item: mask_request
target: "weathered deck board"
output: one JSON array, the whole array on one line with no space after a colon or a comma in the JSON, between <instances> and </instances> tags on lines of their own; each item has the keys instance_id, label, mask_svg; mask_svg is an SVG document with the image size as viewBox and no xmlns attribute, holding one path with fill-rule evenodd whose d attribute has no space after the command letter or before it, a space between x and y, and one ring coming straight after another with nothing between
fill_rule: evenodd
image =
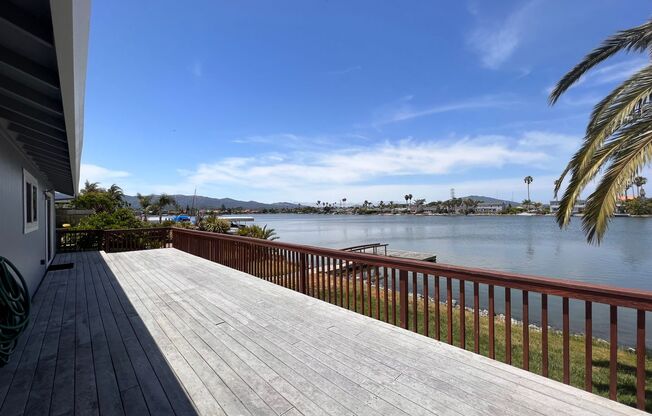
<instances>
[{"instance_id":1,"label":"weathered deck board","mask_svg":"<svg viewBox=\"0 0 652 416\"><path fill-rule=\"evenodd\" d=\"M173 249L108 254L93 252L67 254L56 259L60 262L74 261L75 269L49 272L34 300L32 320L10 364L0 369L0 414L97 414L108 415L137 414L316 415L320 414L391 415L452 415L485 414L536 415L551 414L572 415L643 414L636 410L556 382L282 288L265 281Z\"/></svg>"}]
</instances>

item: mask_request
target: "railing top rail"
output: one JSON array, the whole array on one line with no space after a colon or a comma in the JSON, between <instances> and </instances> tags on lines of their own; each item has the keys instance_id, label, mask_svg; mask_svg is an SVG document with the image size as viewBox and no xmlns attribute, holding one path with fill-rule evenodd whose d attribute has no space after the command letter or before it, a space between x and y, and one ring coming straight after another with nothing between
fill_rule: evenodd
<instances>
[{"instance_id":1,"label":"railing top rail","mask_svg":"<svg viewBox=\"0 0 652 416\"><path fill-rule=\"evenodd\" d=\"M146 228L120 229L108 229L104 230L92 229L81 229L61 228L57 228L56 231L73 232L129 232L152 231L168 231L172 229L172 227L148 227Z\"/></svg>"},{"instance_id":2,"label":"railing top rail","mask_svg":"<svg viewBox=\"0 0 652 416\"><path fill-rule=\"evenodd\" d=\"M264 240L247 237L176 228L172 228L175 233L197 236L203 238L241 242L259 246L290 250L298 252L391 268L407 270L415 272L448 277L464 280L516 289L548 294L612 305L642 309L652 311L652 291L586 283L577 281L466 267L408 259L355 252L275 241Z\"/></svg>"}]
</instances>

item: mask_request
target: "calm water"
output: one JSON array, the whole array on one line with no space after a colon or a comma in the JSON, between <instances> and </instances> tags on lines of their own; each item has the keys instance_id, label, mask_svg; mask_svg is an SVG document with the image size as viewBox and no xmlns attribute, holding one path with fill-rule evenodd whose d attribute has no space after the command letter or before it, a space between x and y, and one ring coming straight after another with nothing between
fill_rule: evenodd
<instances>
[{"instance_id":1,"label":"calm water","mask_svg":"<svg viewBox=\"0 0 652 416\"><path fill-rule=\"evenodd\" d=\"M389 243L389 248L435 253L439 263L476 267L631 288L652 290L652 219L617 218L613 221L603 244L599 247L587 245L580 228L580 218L575 219L567 230L559 230L552 217L487 216L483 217L353 216L305 215L255 215L256 223L274 228L282 241L336 248L376 242ZM634 313L627 309L619 308L619 343L634 344ZM607 339L609 318L607 308L595 305L593 318L595 335ZM583 303L571 302L571 329L580 333L583 329L584 308ZM561 301L550 296L549 303L551 326L560 327ZM530 320L538 324L540 307L538 295L531 294L530 299ZM513 290L512 297L513 318L520 319L520 291ZM648 317L648 346L652 345L652 317ZM502 304L501 291L497 291L497 306ZM467 303L472 292L470 285L467 289Z\"/></svg>"}]
</instances>

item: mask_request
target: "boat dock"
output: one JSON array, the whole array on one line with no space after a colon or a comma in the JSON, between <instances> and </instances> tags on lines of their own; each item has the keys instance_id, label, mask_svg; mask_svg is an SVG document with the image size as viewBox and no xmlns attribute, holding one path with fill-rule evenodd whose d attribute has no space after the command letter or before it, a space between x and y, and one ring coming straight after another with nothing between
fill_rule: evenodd
<instances>
[{"instance_id":1,"label":"boat dock","mask_svg":"<svg viewBox=\"0 0 652 416\"><path fill-rule=\"evenodd\" d=\"M389 249L387 243L371 243L362 245L354 246L341 249L341 250L346 251L363 253L381 255L392 257L403 258L431 262L436 263L436 254L404 250Z\"/></svg>"}]
</instances>

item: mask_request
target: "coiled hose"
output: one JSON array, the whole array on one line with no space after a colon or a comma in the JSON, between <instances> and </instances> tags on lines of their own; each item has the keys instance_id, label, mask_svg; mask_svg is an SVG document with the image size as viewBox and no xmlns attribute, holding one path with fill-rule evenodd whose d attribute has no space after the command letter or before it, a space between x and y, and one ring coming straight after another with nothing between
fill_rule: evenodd
<instances>
[{"instance_id":1,"label":"coiled hose","mask_svg":"<svg viewBox=\"0 0 652 416\"><path fill-rule=\"evenodd\" d=\"M30 302L28 289L24 279L18 270L10 261L5 258L0 256L0 367L6 365L9 361L10 356L16 346L19 336L25 329L29 321Z\"/></svg>"}]
</instances>

